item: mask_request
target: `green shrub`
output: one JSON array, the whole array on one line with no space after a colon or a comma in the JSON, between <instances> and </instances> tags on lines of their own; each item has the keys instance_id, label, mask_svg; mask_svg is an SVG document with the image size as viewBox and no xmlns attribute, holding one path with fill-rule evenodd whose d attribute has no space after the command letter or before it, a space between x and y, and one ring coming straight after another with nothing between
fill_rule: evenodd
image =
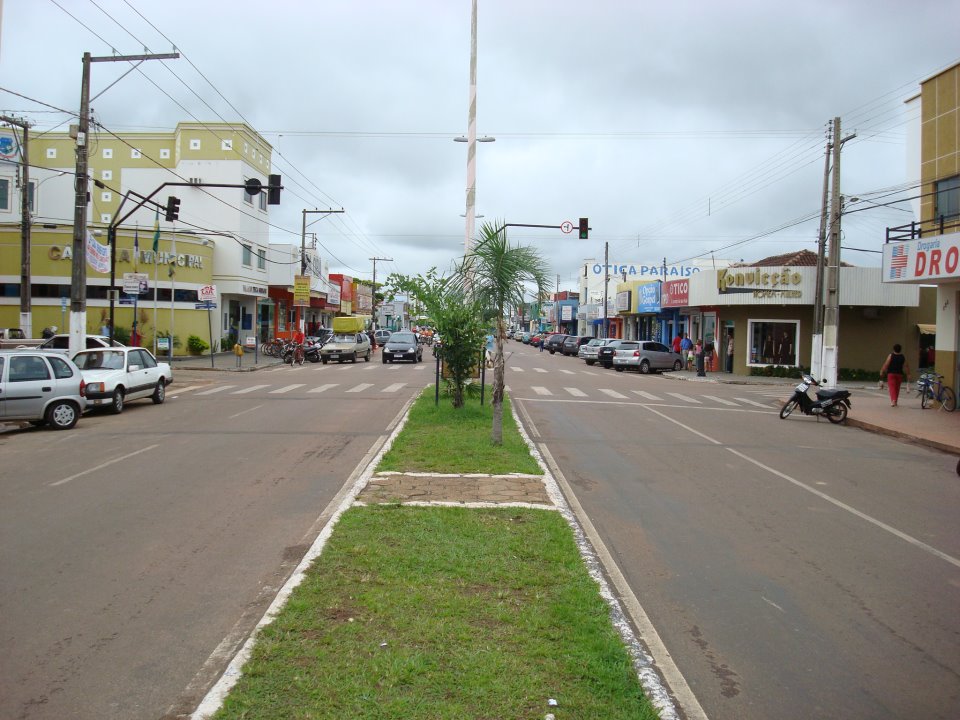
<instances>
[{"instance_id":1,"label":"green shrub","mask_svg":"<svg viewBox=\"0 0 960 720\"><path fill-rule=\"evenodd\" d=\"M198 336L194 335L190 335L188 339L187 346L188 351L193 354L201 354L206 351L209 347L208 343Z\"/></svg>"}]
</instances>

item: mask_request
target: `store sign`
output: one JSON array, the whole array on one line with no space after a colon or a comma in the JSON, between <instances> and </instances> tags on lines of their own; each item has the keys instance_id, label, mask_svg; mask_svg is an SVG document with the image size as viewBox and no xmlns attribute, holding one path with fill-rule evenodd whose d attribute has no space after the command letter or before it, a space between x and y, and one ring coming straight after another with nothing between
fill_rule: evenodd
<instances>
[{"instance_id":1,"label":"store sign","mask_svg":"<svg viewBox=\"0 0 960 720\"><path fill-rule=\"evenodd\" d=\"M123 292L129 295L139 295L148 292L149 276L145 273L123 273Z\"/></svg>"},{"instance_id":2,"label":"store sign","mask_svg":"<svg viewBox=\"0 0 960 720\"><path fill-rule=\"evenodd\" d=\"M661 303L662 308L673 307L685 307L689 305L689 280L674 280L663 283Z\"/></svg>"},{"instance_id":3,"label":"store sign","mask_svg":"<svg viewBox=\"0 0 960 720\"><path fill-rule=\"evenodd\" d=\"M573 320L573 305L561 305L561 321L569 321Z\"/></svg>"},{"instance_id":4,"label":"store sign","mask_svg":"<svg viewBox=\"0 0 960 720\"><path fill-rule=\"evenodd\" d=\"M667 266L652 264L608 264L607 268L611 276L625 275L629 276L669 278L687 277L702 270L698 267L685 265L677 265ZM591 268L593 275L602 276L606 274L603 263L595 263Z\"/></svg>"},{"instance_id":5,"label":"store sign","mask_svg":"<svg viewBox=\"0 0 960 720\"><path fill-rule=\"evenodd\" d=\"M883 248L882 282L912 282L939 279L960 278L960 232L910 241L887 243Z\"/></svg>"},{"instance_id":6,"label":"store sign","mask_svg":"<svg viewBox=\"0 0 960 720\"><path fill-rule=\"evenodd\" d=\"M631 291L627 290L628 291L622 291L617 293L615 299L615 312L627 312L630 310L631 300Z\"/></svg>"},{"instance_id":7,"label":"store sign","mask_svg":"<svg viewBox=\"0 0 960 720\"><path fill-rule=\"evenodd\" d=\"M302 275L296 275L294 278L294 297L293 306L309 306L310 302L310 286L311 280L310 276Z\"/></svg>"},{"instance_id":8,"label":"store sign","mask_svg":"<svg viewBox=\"0 0 960 720\"><path fill-rule=\"evenodd\" d=\"M169 265L174 264L179 267L203 269L203 256L182 253L177 255L167 252L158 252L156 255L157 265ZM61 246L53 245L48 248L47 255L49 259L54 261L65 260L72 260L73 256L72 245ZM132 263L135 259L133 250L125 248L117 248L117 263ZM154 266L154 253L150 250L142 250L136 258L138 266L147 265ZM109 259L109 247L106 255ZM264 288L263 294L267 293Z\"/></svg>"},{"instance_id":9,"label":"store sign","mask_svg":"<svg viewBox=\"0 0 960 720\"><path fill-rule=\"evenodd\" d=\"M658 313L660 310L660 282L643 284L637 288L638 292L638 298L637 313Z\"/></svg>"},{"instance_id":10,"label":"store sign","mask_svg":"<svg viewBox=\"0 0 960 720\"><path fill-rule=\"evenodd\" d=\"M754 291L768 291L775 292L779 297L784 290L795 292L799 298L800 291L795 289L790 290L792 286L801 285L802 277L800 273L789 268L771 272L764 268L728 268L717 270L717 286L720 294L749 292Z\"/></svg>"},{"instance_id":11,"label":"store sign","mask_svg":"<svg viewBox=\"0 0 960 720\"><path fill-rule=\"evenodd\" d=\"M242 289L243 293L251 295L256 295L266 297L268 292L266 287L249 285L242 285Z\"/></svg>"}]
</instances>

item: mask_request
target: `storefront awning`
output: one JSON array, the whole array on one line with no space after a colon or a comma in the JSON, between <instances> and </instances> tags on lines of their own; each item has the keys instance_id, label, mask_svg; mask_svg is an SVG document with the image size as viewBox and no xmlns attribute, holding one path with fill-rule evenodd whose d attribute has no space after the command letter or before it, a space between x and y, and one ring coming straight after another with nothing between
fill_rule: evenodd
<instances>
[{"instance_id":1,"label":"storefront awning","mask_svg":"<svg viewBox=\"0 0 960 720\"><path fill-rule=\"evenodd\" d=\"M931 324L920 323L916 325L921 335L922 334L931 335L936 335L936 324Z\"/></svg>"}]
</instances>

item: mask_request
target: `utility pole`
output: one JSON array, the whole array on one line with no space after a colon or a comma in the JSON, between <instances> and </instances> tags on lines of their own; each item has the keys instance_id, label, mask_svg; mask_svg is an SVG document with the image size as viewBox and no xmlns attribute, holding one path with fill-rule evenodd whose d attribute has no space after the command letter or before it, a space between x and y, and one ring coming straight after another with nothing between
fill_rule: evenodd
<instances>
[{"instance_id":1,"label":"utility pole","mask_svg":"<svg viewBox=\"0 0 960 720\"><path fill-rule=\"evenodd\" d=\"M834 141L832 150L833 158L829 240L825 289L823 347L822 363L821 368L828 387L836 386L839 364L838 336L840 307L839 299L840 285L840 230L842 207L842 198L840 194L840 161L842 145L848 140L856 136L855 133L841 139L841 119L835 116L833 129Z\"/></svg>"},{"instance_id":2,"label":"utility pole","mask_svg":"<svg viewBox=\"0 0 960 720\"><path fill-rule=\"evenodd\" d=\"M16 118L5 115L0 115L0 120L21 128L22 132L21 155L21 268L20 291L20 328L28 339L32 337L31 253L31 222L29 204L29 130L30 124L25 118Z\"/></svg>"},{"instance_id":3,"label":"utility pole","mask_svg":"<svg viewBox=\"0 0 960 720\"><path fill-rule=\"evenodd\" d=\"M825 162L822 195L821 214L818 236L818 252L815 294L814 325L811 354L811 374L816 379L820 379L822 375L823 329L823 305L824 267L830 174L831 151L833 147L833 137L832 133L833 125L831 120L825 152Z\"/></svg>"},{"instance_id":4,"label":"utility pole","mask_svg":"<svg viewBox=\"0 0 960 720\"><path fill-rule=\"evenodd\" d=\"M75 199L72 257L69 355L73 355L86 346L86 235L88 179L88 153L90 102L90 65L94 62L141 62L154 59L179 59L179 53L92 57L89 52L85 52L82 59L81 98L76 152ZM111 255L116 248L110 247ZM111 287L111 293L116 291Z\"/></svg>"},{"instance_id":5,"label":"utility pole","mask_svg":"<svg viewBox=\"0 0 960 720\"><path fill-rule=\"evenodd\" d=\"M609 267L609 261L608 256L609 246L608 242L605 242L604 267L605 271L604 280L603 305L603 316L604 338L609 338L608 302Z\"/></svg>"},{"instance_id":6,"label":"utility pole","mask_svg":"<svg viewBox=\"0 0 960 720\"><path fill-rule=\"evenodd\" d=\"M373 257L369 260L373 261L373 276L372 307L372 327L375 331L377 328L377 321L376 312L377 308L376 293L376 265L377 261L392 262L393 258L387 258Z\"/></svg>"},{"instance_id":7,"label":"utility pole","mask_svg":"<svg viewBox=\"0 0 960 720\"><path fill-rule=\"evenodd\" d=\"M301 276L306 275L306 270L307 262L305 249L306 229L307 228L306 217L309 214L318 214L323 215L344 213L342 208L339 210L320 210L316 209L312 210L302 209L302 216L301 254ZM298 307L298 313L297 326L303 329L303 311Z\"/></svg>"}]
</instances>

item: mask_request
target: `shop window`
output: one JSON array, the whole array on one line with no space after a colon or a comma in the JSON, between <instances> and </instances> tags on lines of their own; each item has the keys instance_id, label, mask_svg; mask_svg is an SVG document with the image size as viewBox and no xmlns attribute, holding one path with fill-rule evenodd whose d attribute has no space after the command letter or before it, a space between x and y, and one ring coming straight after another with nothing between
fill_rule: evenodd
<instances>
[{"instance_id":1,"label":"shop window","mask_svg":"<svg viewBox=\"0 0 960 720\"><path fill-rule=\"evenodd\" d=\"M265 249L260 248L258 251L258 260L257 264L258 268L262 270L266 268L266 253Z\"/></svg>"},{"instance_id":2,"label":"shop window","mask_svg":"<svg viewBox=\"0 0 960 720\"><path fill-rule=\"evenodd\" d=\"M252 263L252 251L251 246L247 245L242 245L242 264L247 267L250 267Z\"/></svg>"},{"instance_id":3,"label":"shop window","mask_svg":"<svg viewBox=\"0 0 960 720\"><path fill-rule=\"evenodd\" d=\"M799 322L786 320L749 320L748 325L748 331L750 343L749 365L772 365L797 366L797 359Z\"/></svg>"},{"instance_id":4,"label":"shop window","mask_svg":"<svg viewBox=\"0 0 960 720\"><path fill-rule=\"evenodd\" d=\"M936 182L936 214L935 219L938 220L942 217L946 220L955 219L960 217L960 175Z\"/></svg>"},{"instance_id":5,"label":"shop window","mask_svg":"<svg viewBox=\"0 0 960 720\"><path fill-rule=\"evenodd\" d=\"M9 179L0 179L0 210L11 210L10 197L10 188L11 184Z\"/></svg>"}]
</instances>

